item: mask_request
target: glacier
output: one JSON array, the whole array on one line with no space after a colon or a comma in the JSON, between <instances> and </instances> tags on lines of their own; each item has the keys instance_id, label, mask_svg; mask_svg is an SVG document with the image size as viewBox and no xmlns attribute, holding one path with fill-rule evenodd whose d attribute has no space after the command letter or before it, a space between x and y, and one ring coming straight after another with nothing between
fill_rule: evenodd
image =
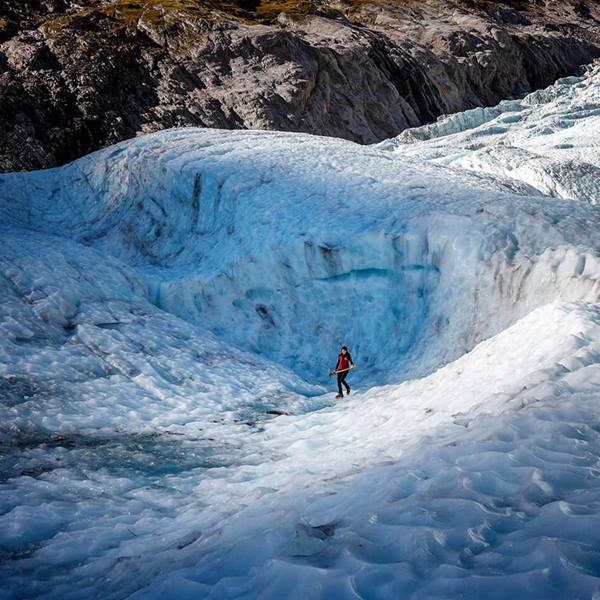
<instances>
[{"instance_id":1,"label":"glacier","mask_svg":"<svg viewBox=\"0 0 600 600\"><path fill-rule=\"evenodd\" d=\"M528 193L582 201L597 204L600 200L597 183L599 175L600 147L597 140L597 132L600 125L600 107L598 101L597 76L600 68L597 64L589 67L586 76L564 78L546 90L539 90L520 100L507 100L492 108L479 108L442 118L435 123L405 131L396 138L381 143L380 147L410 156L489 176L494 180L501 179Z\"/></svg>"},{"instance_id":2,"label":"glacier","mask_svg":"<svg viewBox=\"0 0 600 600\"><path fill-rule=\"evenodd\" d=\"M600 66L592 64L586 73L520 99L448 117L371 147L341 140L278 132L174 129L126 141L54 170L0 175L0 451L0 598L248 598L600 598L600 152ZM328 375L340 345L347 343L359 368L351 374L352 395L336 403Z\"/></svg>"}]
</instances>

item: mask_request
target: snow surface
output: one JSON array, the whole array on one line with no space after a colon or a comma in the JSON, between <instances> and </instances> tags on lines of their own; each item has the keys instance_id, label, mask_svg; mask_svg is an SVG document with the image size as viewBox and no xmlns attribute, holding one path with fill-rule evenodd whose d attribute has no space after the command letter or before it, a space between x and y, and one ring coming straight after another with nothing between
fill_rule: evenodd
<instances>
[{"instance_id":1,"label":"snow surface","mask_svg":"<svg viewBox=\"0 0 600 600\"><path fill-rule=\"evenodd\" d=\"M33 598L341 598L600 598L600 223L599 68L591 68L585 77L564 80L524 99L454 116L373 147L291 133L172 130L128 141L52 171L0 175L0 480L0 599ZM353 395L335 403L328 374L341 343L347 343L359 367L349 378Z\"/></svg>"}]
</instances>

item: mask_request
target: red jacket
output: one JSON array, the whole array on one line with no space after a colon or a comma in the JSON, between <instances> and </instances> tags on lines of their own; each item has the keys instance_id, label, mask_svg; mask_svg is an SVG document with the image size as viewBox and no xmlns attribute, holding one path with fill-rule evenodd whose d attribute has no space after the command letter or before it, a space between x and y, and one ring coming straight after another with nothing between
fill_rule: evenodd
<instances>
[{"instance_id":1,"label":"red jacket","mask_svg":"<svg viewBox=\"0 0 600 600\"><path fill-rule=\"evenodd\" d=\"M335 371L345 370L349 369L350 365L353 364L350 354L347 351L345 355L341 353L338 356L338 361Z\"/></svg>"}]
</instances>

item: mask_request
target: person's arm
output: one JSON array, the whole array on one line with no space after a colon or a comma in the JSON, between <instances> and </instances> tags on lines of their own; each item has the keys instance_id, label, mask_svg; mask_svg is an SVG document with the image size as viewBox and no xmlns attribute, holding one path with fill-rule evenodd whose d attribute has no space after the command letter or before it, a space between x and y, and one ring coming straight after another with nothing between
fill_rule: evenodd
<instances>
[{"instance_id":1,"label":"person's arm","mask_svg":"<svg viewBox=\"0 0 600 600\"><path fill-rule=\"evenodd\" d=\"M351 365L354 366L354 363L352 359L350 354L348 352L348 358Z\"/></svg>"},{"instance_id":2,"label":"person's arm","mask_svg":"<svg viewBox=\"0 0 600 600\"><path fill-rule=\"evenodd\" d=\"M336 366L330 371L330 375L334 375L337 370L337 366L339 363L339 356L338 359L336 362Z\"/></svg>"}]
</instances>

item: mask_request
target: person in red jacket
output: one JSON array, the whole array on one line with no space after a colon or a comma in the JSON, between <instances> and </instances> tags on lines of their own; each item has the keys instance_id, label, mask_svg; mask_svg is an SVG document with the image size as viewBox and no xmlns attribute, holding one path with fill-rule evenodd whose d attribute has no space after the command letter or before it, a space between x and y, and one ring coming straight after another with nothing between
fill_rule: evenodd
<instances>
[{"instance_id":1,"label":"person in red jacket","mask_svg":"<svg viewBox=\"0 0 600 600\"><path fill-rule=\"evenodd\" d=\"M336 398L341 398L343 396L342 383L345 387L348 396L351 390L350 386L345 381L350 369L354 367L354 364L346 346L343 346L338 356L337 367L331 372L337 374L338 393Z\"/></svg>"}]
</instances>

